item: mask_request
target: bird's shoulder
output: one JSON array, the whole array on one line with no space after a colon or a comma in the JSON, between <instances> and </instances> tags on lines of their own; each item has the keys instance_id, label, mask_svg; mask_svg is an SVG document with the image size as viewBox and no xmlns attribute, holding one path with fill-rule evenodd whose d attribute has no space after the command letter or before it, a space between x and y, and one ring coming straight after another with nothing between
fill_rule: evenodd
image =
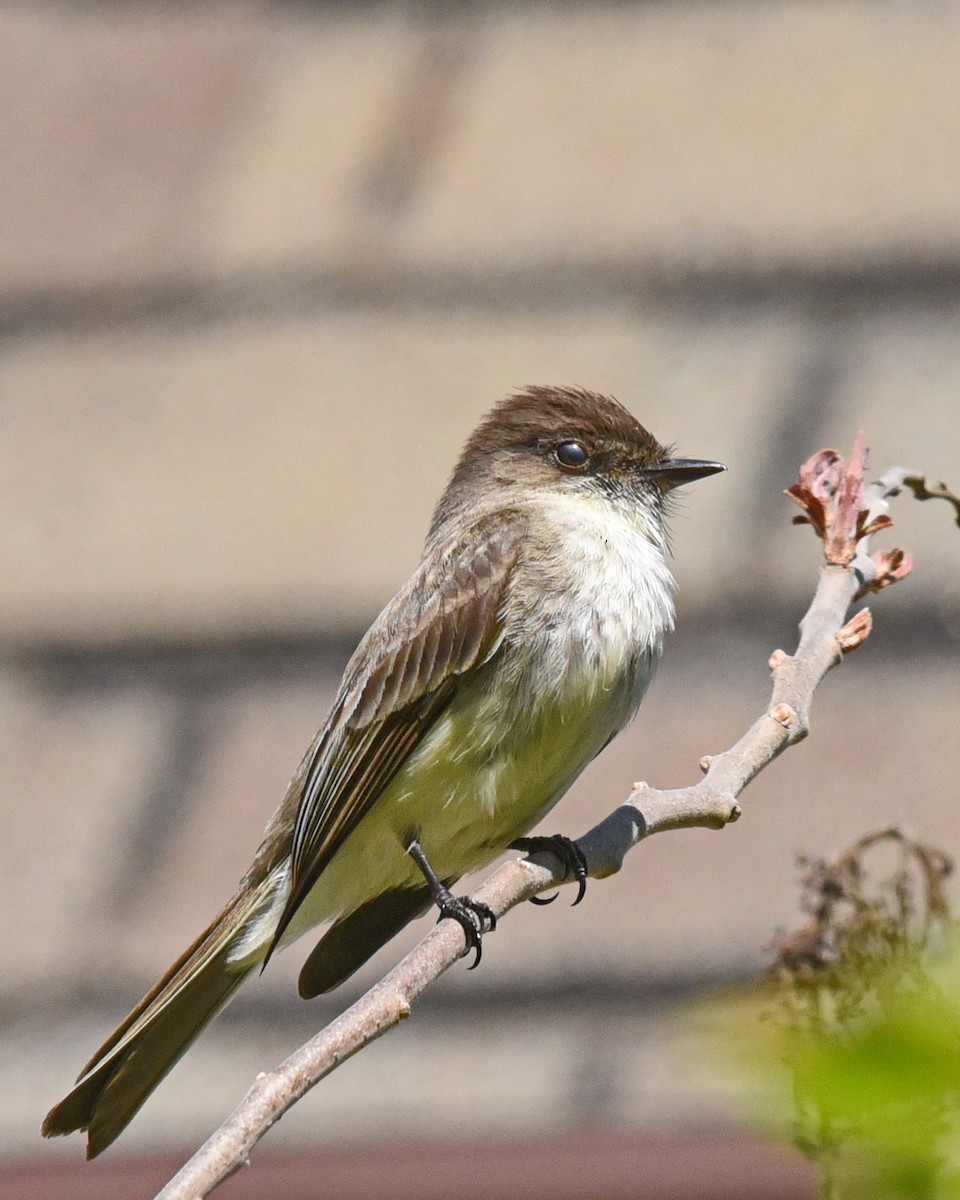
<instances>
[{"instance_id":1,"label":"bird's shoulder","mask_svg":"<svg viewBox=\"0 0 960 1200\"><path fill-rule=\"evenodd\" d=\"M502 609L511 574L522 553L529 519L522 510L512 508L479 515L469 522L463 521L431 538L411 576L374 622L347 666L338 699L341 719L351 728L360 728L384 718L438 689L447 680L483 662L494 653L500 641Z\"/></svg>"}]
</instances>

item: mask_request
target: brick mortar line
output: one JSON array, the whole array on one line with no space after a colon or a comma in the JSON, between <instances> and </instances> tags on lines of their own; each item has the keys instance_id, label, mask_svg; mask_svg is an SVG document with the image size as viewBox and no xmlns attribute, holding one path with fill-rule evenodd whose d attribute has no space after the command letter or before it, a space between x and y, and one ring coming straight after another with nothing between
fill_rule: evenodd
<instances>
[{"instance_id":1,"label":"brick mortar line","mask_svg":"<svg viewBox=\"0 0 960 1200\"><path fill-rule=\"evenodd\" d=\"M553 976L529 981L513 977L482 986L458 988L423 1000L419 1009L421 1015L456 1022L467 1019L501 1020L523 1015L533 1008L551 1009L559 1019L605 1012L635 1011L638 1004L665 1009L711 989L734 987L755 980L764 967L758 962L713 963L709 966L648 977L612 974L600 968L585 971L573 979ZM216 1028L265 1025L271 1027L302 1028L318 1026L349 1006L360 993L352 990L307 1002L298 999L292 980L288 991L253 997L240 995L218 1018ZM134 1005L143 988L82 986L45 997L41 1021L46 1029L55 1021L75 1021L79 1013L113 1015ZM0 1028L7 1030L37 1021L35 996L22 997L15 990L2 997L4 1013Z\"/></svg>"},{"instance_id":2,"label":"brick mortar line","mask_svg":"<svg viewBox=\"0 0 960 1200\"><path fill-rule=\"evenodd\" d=\"M174 690L198 685L213 693L236 682L247 687L251 680L317 680L327 675L335 682L364 631L360 627L355 634L269 631L216 638L180 639L145 638L96 643L39 639L19 642L0 639L0 668L33 673L52 684L123 689L139 685L166 686ZM698 652L705 641L748 639L752 642L781 641L796 627L796 607L786 601L758 615L754 598L749 595L725 598L720 620L714 611L683 610L678 630L671 640L669 652L673 662ZM960 631L947 628L943 609L937 604L916 605L885 613L883 625L870 640L876 658L888 647L901 658L905 651L942 657L945 642L960 641Z\"/></svg>"},{"instance_id":3,"label":"brick mortar line","mask_svg":"<svg viewBox=\"0 0 960 1200\"><path fill-rule=\"evenodd\" d=\"M596 311L600 305L705 313L741 308L761 310L791 306L803 310L841 307L869 314L895 307L938 308L960 306L960 259L903 259L830 269L785 265L754 269L692 268L632 260L620 266L602 262L560 263L541 262L514 268L405 267L361 262L341 269L249 271L224 277L159 277L143 282L0 292L0 336L25 337L70 331L95 332L140 326L195 328L252 318L312 317L352 310L431 312L457 307L469 311L538 313Z\"/></svg>"}]
</instances>

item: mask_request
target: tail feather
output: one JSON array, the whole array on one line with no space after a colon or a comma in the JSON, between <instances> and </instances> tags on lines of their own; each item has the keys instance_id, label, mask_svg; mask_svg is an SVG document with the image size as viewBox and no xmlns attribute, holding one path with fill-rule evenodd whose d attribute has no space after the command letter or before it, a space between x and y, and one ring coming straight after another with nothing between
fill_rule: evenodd
<instances>
[{"instance_id":1,"label":"tail feather","mask_svg":"<svg viewBox=\"0 0 960 1200\"><path fill-rule=\"evenodd\" d=\"M410 888L397 888L383 893L334 923L315 947L304 964L299 977L299 992L302 998L309 999L336 988L412 920L427 910L432 899L428 886Z\"/></svg>"},{"instance_id":2,"label":"tail feather","mask_svg":"<svg viewBox=\"0 0 960 1200\"><path fill-rule=\"evenodd\" d=\"M47 1137L84 1130L88 1132L87 1158L93 1158L111 1144L135 1115L150 1094L208 1023L220 1011L259 960L255 954L233 962L230 955L251 914L257 910L259 894L236 897L130 1013L87 1064L71 1092L49 1112L40 1131Z\"/></svg>"}]
</instances>

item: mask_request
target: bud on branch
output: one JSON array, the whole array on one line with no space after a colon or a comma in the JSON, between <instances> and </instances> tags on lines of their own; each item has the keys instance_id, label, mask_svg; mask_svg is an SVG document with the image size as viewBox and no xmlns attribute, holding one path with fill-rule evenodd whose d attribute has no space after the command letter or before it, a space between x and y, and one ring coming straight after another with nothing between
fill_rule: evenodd
<instances>
[{"instance_id":1,"label":"bud on branch","mask_svg":"<svg viewBox=\"0 0 960 1200\"><path fill-rule=\"evenodd\" d=\"M795 517L794 523L810 523L823 542L825 560L828 564L843 567L853 566L863 578L858 595L880 590L906 577L913 569L913 557L899 548L869 556L862 553L859 544L862 540L893 525L886 512L888 489L866 489L863 482L869 454L859 434L848 461L835 450L825 449L814 454L800 467L799 482L786 489L786 493L803 511L804 515Z\"/></svg>"}]
</instances>

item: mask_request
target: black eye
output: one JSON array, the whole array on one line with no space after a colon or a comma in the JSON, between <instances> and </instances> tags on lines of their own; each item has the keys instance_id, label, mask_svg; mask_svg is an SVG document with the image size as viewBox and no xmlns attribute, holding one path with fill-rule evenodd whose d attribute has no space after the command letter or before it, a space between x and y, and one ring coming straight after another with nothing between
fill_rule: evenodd
<instances>
[{"instance_id":1,"label":"black eye","mask_svg":"<svg viewBox=\"0 0 960 1200\"><path fill-rule=\"evenodd\" d=\"M555 456L560 465L569 470L581 470L589 464L590 460L589 453L581 443L575 440L563 441L556 449Z\"/></svg>"}]
</instances>

